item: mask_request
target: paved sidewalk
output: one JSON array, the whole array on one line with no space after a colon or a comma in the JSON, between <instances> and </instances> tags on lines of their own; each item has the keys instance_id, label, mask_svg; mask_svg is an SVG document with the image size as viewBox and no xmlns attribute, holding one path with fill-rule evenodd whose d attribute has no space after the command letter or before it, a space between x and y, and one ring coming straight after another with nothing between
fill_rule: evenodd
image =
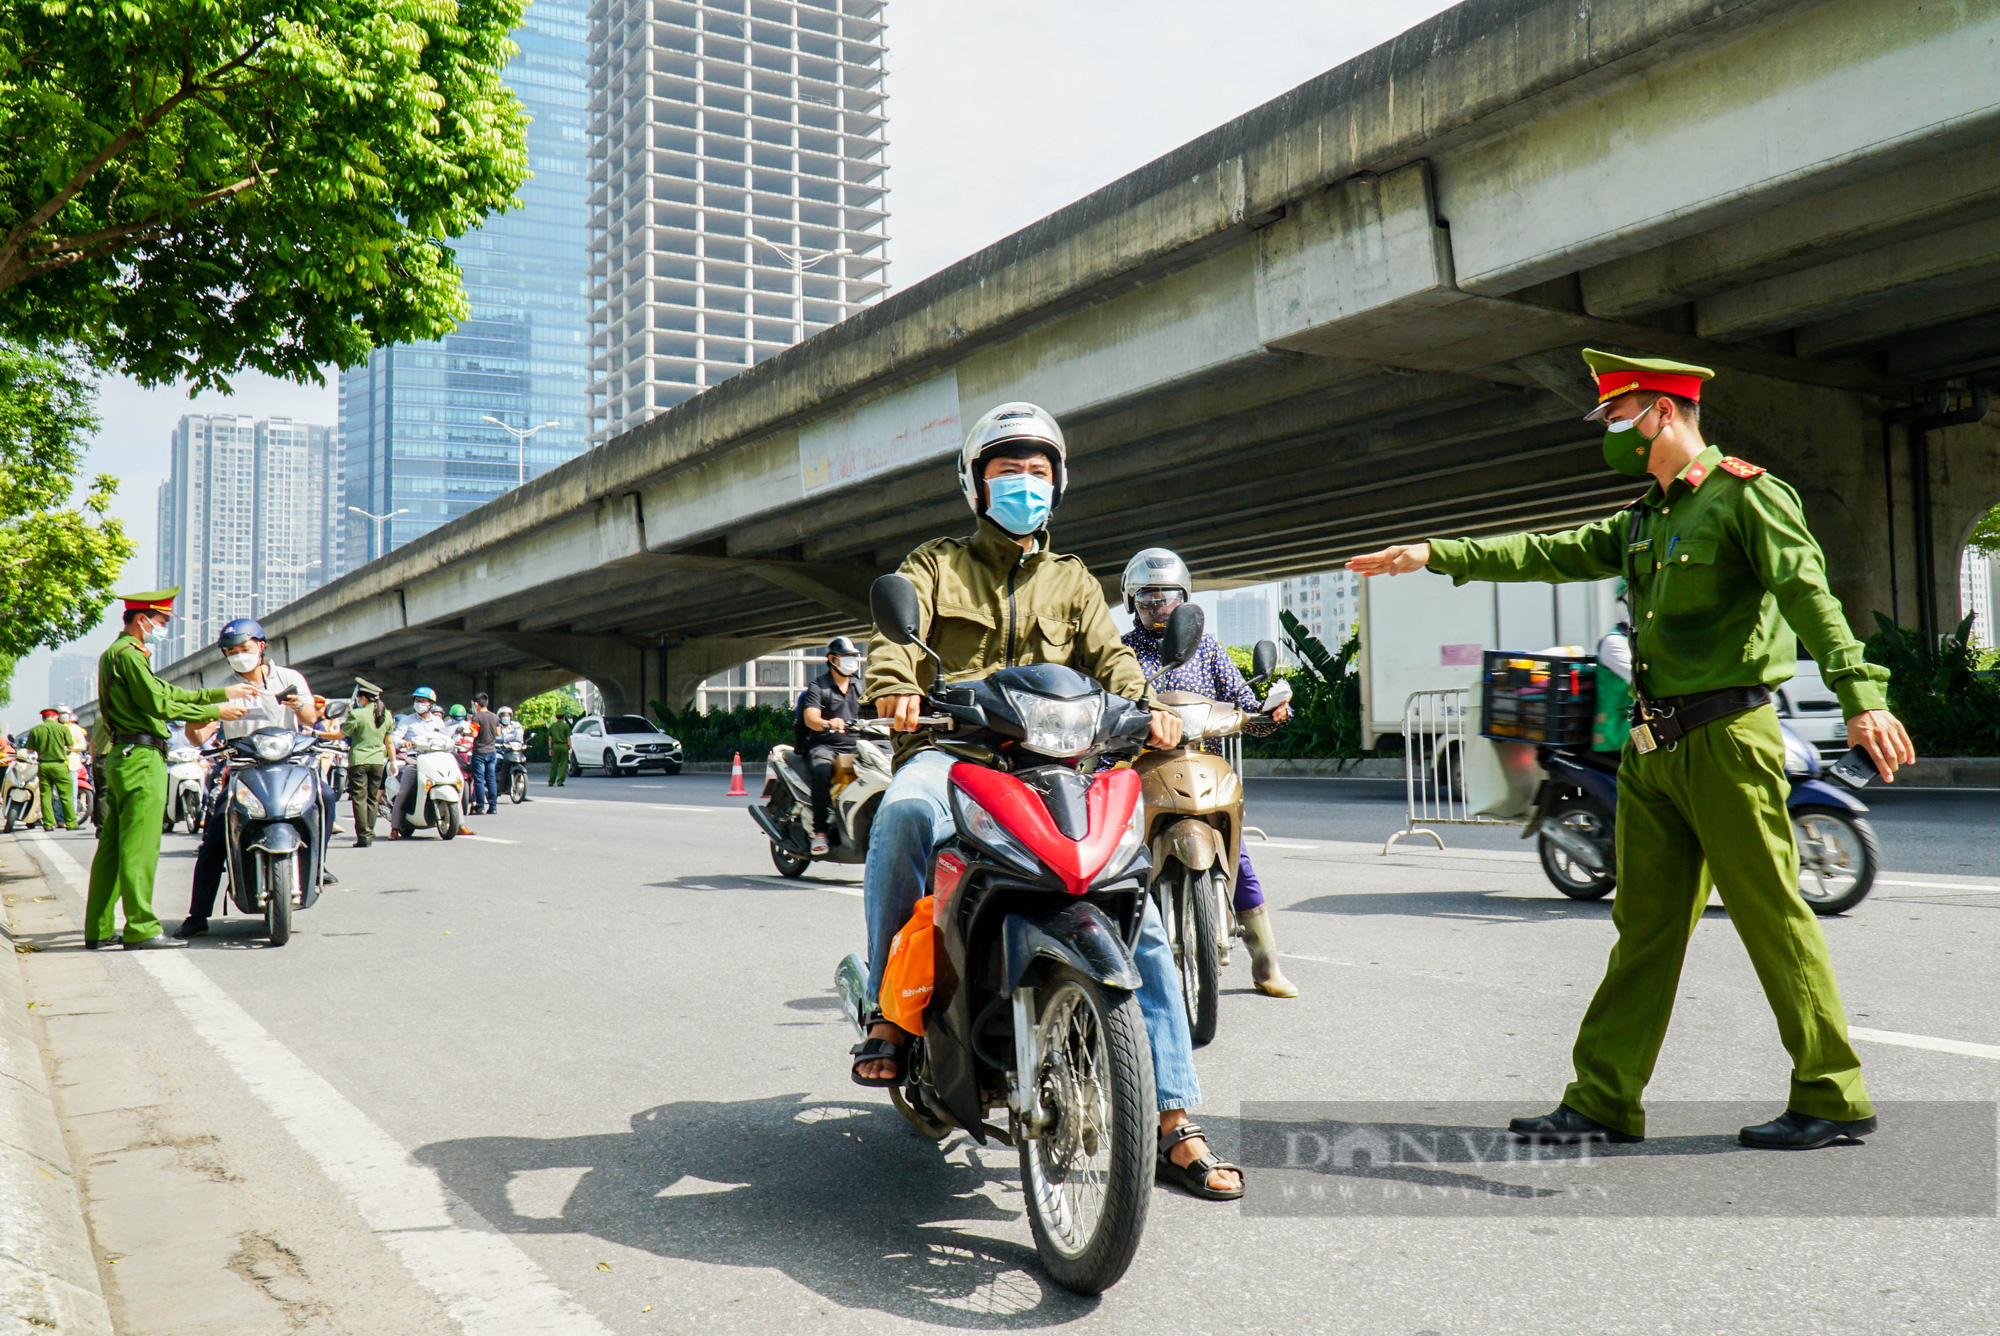
<instances>
[{"instance_id":1,"label":"paved sidewalk","mask_svg":"<svg viewBox=\"0 0 2000 1336\"><path fill-rule=\"evenodd\" d=\"M57 1112L80 1185L104 1294L119 1336L287 1336L334 1331L293 1250L260 1220L221 1150L183 1098L111 976L121 952L83 952L80 932L23 844L6 840L0 849L18 940L34 949L21 958ZM54 840L34 831L18 838L80 888L89 843Z\"/></svg>"}]
</instances>

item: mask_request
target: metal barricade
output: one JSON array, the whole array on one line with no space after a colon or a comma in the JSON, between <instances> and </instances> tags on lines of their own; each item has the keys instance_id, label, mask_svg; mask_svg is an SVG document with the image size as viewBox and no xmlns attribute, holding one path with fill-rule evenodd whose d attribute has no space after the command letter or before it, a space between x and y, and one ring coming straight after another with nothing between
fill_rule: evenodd
<instances>
[{"instance_id":1,"label":"metal barricade","mask_svg":"<svg viewBox=\"0 0 2000 1336\"><path fill-rule=\"evenodd\" d=\"M1239 783L1243 778L1243 741L1241 733L1217 740L1222 750L1222 756L1239 778ZM1269 840L1268 834L1258 827L1246 824L1242 833L1244 837L1253 837L1260 840Z\"/></svg>"},{"instance_id":2,"label":"metal barricade","mask_svg":"<svg viewBox=\"0 0 2000 1336\"><path fill-rule=\"evenodd\" d=\"M1463 766L1474 714L1468 689L1416 691L1407 698L1403 719L1407 794L1406 827L1390 835L1381 852L1385 855L1403 837L1418 834L1430 836L1441 851L1445 846L1441 836L1428 826L1440 824L1467 825L1509 825L1518 823L1471 815L1466 806Z\"/></svg>"}]
</instances>

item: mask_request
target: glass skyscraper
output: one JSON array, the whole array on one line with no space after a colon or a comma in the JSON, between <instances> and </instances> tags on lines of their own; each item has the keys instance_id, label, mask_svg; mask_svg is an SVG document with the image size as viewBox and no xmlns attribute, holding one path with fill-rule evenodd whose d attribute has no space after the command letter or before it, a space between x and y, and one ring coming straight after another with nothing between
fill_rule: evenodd
<instances>
[{"instance_id":1,"label":"glass skyscraper","mask_svg":"<svg viewBox=\"0 0 2000 1336\"><path fill-rule=\"evenodd\" d=\"M340 413L346 505L387 521L347 512L347 567L359 566L581 453L585 445L588 389L587 356L586 122L587 4L580 0L535 0L513 37L520 49L502 76L530 114L526 140L532 177L518 191L524 207L497 216L454 243L472 315L441 342L379 347L364 365L340 376ZM553 422L520 446L487 416L522 430Z\"/></svg>"}]
</instances>

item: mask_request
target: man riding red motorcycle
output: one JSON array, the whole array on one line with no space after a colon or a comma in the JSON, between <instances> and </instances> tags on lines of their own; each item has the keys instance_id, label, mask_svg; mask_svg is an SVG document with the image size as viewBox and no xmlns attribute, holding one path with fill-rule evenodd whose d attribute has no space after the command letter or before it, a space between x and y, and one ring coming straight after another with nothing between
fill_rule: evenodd
<instances>
[{"instance_id":1,"label":"man riding red motorcycle","mask_svg":"<svg viewBox=\"0 0 2000 1336\"><path fill-rule=\"evenodd\" d=\"M1098 581L1082 560L1049 551L1047 521L1067 485L1065 441L1056 420L1035 405L1009 402L986 413L972 428L959 456L959 485L979 524L972 537L935 540L913 551L898 572L915 586L925 635L946 683L968 683L1022 665L1068 665L1126 701L1145 700L1148 688L1130 649L1120 642ZM894 937L925 890L936 850L958 830L950 782L954 760L919 723L938 672L921 649L878 634L871 642L863 695L899 732L897 770L870 829L864 895L869 941L868 988L879 990ZM1132 951L1139 978L1136 994L1150 1044L1159 1111L1158 1174L1197 1196L1221 1200L1242 1196L1241 1170L1216 1158L1185 1111L1200 1100L1188 1024L1172 953L1157 913L1148 900ZM854 1052L854 1079L862 1085L893 1086L900 1080L909 1033L878 1017ZM1151 745L1171 745L1179 739L1180 721L1170 710L1151 710Z\"/></svg>"}]
</instances>

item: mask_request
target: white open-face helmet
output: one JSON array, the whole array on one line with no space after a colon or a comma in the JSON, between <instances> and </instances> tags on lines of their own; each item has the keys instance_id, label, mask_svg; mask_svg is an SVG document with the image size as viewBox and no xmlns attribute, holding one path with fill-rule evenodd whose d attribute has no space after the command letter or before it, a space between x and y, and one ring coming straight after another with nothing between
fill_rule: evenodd
<instances>
[{"instance_id":1,"label":"white open-face helmet","mask_svg":"<svg viewBox=\"0 0 2000 1336\"><path fill-rule=\"evenodd\" d=\"M1149 588L1179 588L1184 601L1192 598L1192 579L1188 566L1173 552L1163 548L1147 548L1131 557L1121 576L1121 587L1127 611L1136 613L1136 598L1140 591Z\"/></svg>"},{"instance_id":2,"label":"white open-face helmet","mask_svg":"<svg viewBox=\"0 0 2000 1336\"><path fill-rule=\"evenodd\" d=\"M1051 414L1034 404L1023 402L1008 402L995 407L980 417L969 431L959 457L958 476L963 495L976 516L980 513L978 465L981 457L998 445L1017 442L1043 447L1054 456L1054 484L1051 509L1059 506L1067 486L1066 445L1061 429Z\"/></svg>"}]
</instances>

